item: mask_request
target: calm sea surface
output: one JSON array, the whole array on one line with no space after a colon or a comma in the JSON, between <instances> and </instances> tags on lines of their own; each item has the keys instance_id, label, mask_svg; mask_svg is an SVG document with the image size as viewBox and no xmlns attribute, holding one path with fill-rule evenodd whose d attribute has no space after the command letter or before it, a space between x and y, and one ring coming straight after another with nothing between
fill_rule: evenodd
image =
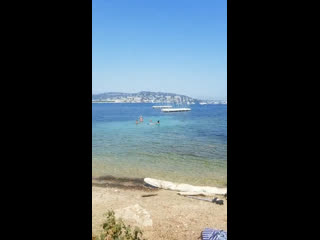
<instances>
[{"instance_id":1,"label":"calm sea surface","mask_svg":"<svg viewBox=\"0 0 320 240\"><path fill-rule=\"evenodd\" d=\"M93 160L92 169L94 177L109 175L120 177L147 177L170 181L197 185L226 186L227 182L227 105L189 105L193 109L189 112L162 113L160 109L152 109L153 104L102 104L92 103L92 128L93 132L92 151ZM136 121L141 114L144 119L144 123L136 125ZM160 125L148 125L150 120L154 122L160 120Z\"/></svg>"}]
</instances>

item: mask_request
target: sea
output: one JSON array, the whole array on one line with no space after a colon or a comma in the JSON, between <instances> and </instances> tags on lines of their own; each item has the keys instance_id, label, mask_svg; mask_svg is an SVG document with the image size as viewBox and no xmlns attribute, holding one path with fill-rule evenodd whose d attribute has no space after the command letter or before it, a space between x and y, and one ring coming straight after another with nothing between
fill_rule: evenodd
<instances>
[{"instance_id":1,"label":"sea","mask_svg":"<svg viewBox=\"0 0 320 240\"><path fill-rule=\"evenodd\" d=\"M203 186L227 187L227 105L212 104L202 105L195 104L187 106L193 110L186 112L165 113L151 107L156 104L142 103L92 103L92 176L97 177L111 175L117 177L142 178L146 177L175 182ZM139 116L143 116L143 123L136 124L136 120L139 120ZM160 124L149 124L160 120Z\"/></svg>"}]
</instances>

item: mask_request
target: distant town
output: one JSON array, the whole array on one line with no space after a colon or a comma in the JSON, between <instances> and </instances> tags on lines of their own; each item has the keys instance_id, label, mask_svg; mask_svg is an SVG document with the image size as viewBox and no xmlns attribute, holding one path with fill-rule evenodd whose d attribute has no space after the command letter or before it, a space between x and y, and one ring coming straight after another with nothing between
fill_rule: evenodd
<instances>
[{"instance_id":1,"label":"distant town","mask_svg":"<svg viewBox=\"0 0 320 240\"><path fill-rule=\"evenodd\" d=\"M208 104L227 104L227 100L202 100L193 98L183 95L171 93L157 92L142 91L137 93L130 93L110 92L99 94L92 94L92 102L95 103L156 103L183 104L191 105L189 104L199 104L203 105Z\"/></svg>"}]
</instances>

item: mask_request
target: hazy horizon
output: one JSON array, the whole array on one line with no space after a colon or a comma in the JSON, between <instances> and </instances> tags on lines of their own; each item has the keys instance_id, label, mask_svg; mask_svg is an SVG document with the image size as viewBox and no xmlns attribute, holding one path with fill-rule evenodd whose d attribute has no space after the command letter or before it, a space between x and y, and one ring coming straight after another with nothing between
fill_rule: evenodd
<instances>
[{"instance_id":1,"label":"hazy horizon","mask_svg":"<svg viewBox=\"0 0 320 240\"><path fill-rule=\"evenodd\" d=\"M116 93L127 93L129 94L143 92L154 92L171 93L176 94L183 95L197 99L206 100L225 100L228 98L226 97L220 97L204 96L197 96L189 95L179 92L174 92L154 91L145 90L141 90L136 92L130 91L97 91L92 91L92 93L93 95L107 93L115 92Z\"/></svg>"}]
</instances>

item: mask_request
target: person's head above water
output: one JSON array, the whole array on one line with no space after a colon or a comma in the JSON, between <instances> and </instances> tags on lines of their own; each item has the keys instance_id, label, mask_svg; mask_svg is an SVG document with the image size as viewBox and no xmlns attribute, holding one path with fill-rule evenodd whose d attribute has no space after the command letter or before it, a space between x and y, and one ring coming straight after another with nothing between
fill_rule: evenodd
<instances>
[{"instance_id":1,"label":"person's head above water","mask_svg":"<svg viewBox=\"0 0 320 240\"><path fill-rule=\"evenodd\" d=\"M158 123L160 123L159 119L157 122Z\"/></svg>"}]
</instances>

